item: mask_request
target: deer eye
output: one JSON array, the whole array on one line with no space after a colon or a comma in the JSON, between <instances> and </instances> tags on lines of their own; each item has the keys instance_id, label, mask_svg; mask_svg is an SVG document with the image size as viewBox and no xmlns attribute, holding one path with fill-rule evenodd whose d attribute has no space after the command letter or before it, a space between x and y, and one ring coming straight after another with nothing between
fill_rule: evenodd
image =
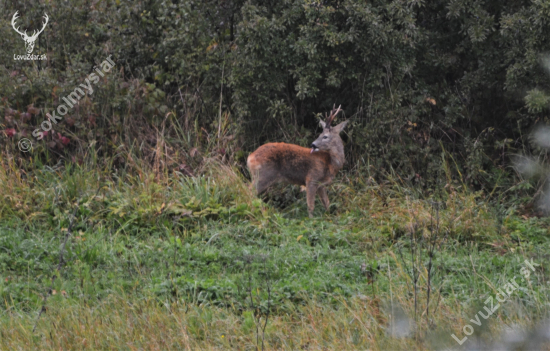
<instances>
[{"instance_id":1,"label":"deer eye","mask_svg":"<svg viewBox=\"0 0 550 351\"><path fill-rule=\"evenodd\" d=\"M323 139L328 139L328 136L324 136Z\"/></svg>"}]
</instances>

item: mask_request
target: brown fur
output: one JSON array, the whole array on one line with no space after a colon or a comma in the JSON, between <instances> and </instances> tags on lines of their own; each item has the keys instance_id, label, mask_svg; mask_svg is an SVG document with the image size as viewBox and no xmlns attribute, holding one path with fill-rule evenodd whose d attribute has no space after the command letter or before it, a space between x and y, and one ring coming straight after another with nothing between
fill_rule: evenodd
<instances>
[{"instance_id":1,"label":"brown fur","mask_svg":"<svg viewBox=\"0 0 550 351\"><path fill-rule=\"evenodd\" d=\"M324 128L323 132L311 146L318 151L311 153L311 149L292 144L280 143L269 143L260 147L247 157L247 165L252 175L252 183L255 187L257 194L264 192L270 185L280 182L306 186L308 211L310 217L313 217L315 195L318 194L326 210L328 210L330 203L324 186L330 184L336 174L342 167L345 161L343 149L343 143L339 135L340 131L346 126L346 121L334 127L330 127L330 123L339 110L333 111L331 115L327 120L327 124L320 122Z\"/></svg>"}]
</instances>

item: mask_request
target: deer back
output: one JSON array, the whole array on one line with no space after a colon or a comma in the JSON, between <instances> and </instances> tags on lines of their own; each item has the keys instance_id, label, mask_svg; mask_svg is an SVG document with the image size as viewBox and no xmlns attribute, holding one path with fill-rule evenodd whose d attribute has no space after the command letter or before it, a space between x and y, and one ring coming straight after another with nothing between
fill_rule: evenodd
<instances>
[{"instance_id":1,"label":"deer back","mask_svg":"<svg viewBox=\"0 0 550 351\"><path fill-rule=\"evenodd\" d=\"M308 180L322 181L334 175L338 171L331 165L331 155L327 152L318 152L312 153L310 149L296 145L283 143L269 143L262 146L249 156L247 163L251 172L256 172L260 176L266 178L271 178L275 181L283 181L304 186Z\"/></svg>"}]
</instances>

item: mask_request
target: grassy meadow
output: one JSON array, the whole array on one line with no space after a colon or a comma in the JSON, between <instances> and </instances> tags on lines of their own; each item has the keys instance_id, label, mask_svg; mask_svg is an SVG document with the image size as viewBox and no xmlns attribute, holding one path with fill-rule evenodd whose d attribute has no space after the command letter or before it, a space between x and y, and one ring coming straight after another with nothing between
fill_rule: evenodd
<instances>
[{"instance_id":1,"label":"grassy meadow","mask_svg":"<svg viewBox=\"0 0 550 351\"><path fill-rule=\"evenodd\" d=\"M276 187L264 201L254 196L239 169L214 158L205 160L194 176L163 170L141 163L115 172L98 162L91 151L87 161L48 167L31 160L32 170L24 171L13 158L1 157L0 180L3 190L0 199L0 292L3 304L0 314L0 350L188 350L205 349L372 350L549 349L546 321L550 299L547 265L550 242L548 219L532 216L511 205L506 207L494 193L475 192L450 178L438 193L428 196L402 185L398 178L380 183L362 172L342 172L330 187L331 211L326 214L318 200L313 220L308 218L305 197L298 187ZM511 294L485 319L476 314L489 304L485 301L508 288ZM521 278L525 260L538 264L527 279L519 279L514 290L507 285L513 277ZM451 335L462 341L467 326L468 338L461 346Z\"/></svg>"}]
</instances>

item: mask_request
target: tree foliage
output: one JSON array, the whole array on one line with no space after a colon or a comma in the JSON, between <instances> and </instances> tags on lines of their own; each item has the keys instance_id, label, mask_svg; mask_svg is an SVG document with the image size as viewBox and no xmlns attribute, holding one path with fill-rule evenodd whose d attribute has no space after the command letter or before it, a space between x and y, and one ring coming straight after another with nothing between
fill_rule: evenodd
<instances>
[{"instance_id":1,"label":"tree foliage","mask_svg":"<svg viewBox=\"0 0 550 351\"><path fill-rule=\"evenodd\" d=\"M428 186L442 172L442 151L450 152L466 182L476 185L493 184L509 153L522 146L522 136L537 122L547 122L549 110L550 65L544 55L550 51L550 2L546 0L441 0L429 1L297 0L266 1L248 0L168 1L52 1L48 2L4 1L0 6L4 15L0 21L0 83L3 98L0 113L1 129L14 129L22 136L41 123L50 110L110 53L117 61L117 73L108 79L103 90L95 93L56 129L71 138L73 144L112 141L104 147L115 150L120 142L144 139L137 126L159 126L170 114L186 132L196 135L196 144L183 147L200 146L203 130L209 137L218 137L222 116L227 116L227 128L240 137L233 138L233 150L251 151L265 141L285 141L307 145L313 138L320 115L340 103L353 122L347 137L348 167L371 167L372 173L395 172L405 179ZM24 28L36 28L43 13L48 12L51 22L40 38L35 50L49 54L46 62L13 61L13 55L22 51L22 42L10 25L11 15L19 9ZM41 113L23 119L6 111L22 112L32 103ZM43 148L60 146L45 139Z\"/></svg>"}]
</instances>

